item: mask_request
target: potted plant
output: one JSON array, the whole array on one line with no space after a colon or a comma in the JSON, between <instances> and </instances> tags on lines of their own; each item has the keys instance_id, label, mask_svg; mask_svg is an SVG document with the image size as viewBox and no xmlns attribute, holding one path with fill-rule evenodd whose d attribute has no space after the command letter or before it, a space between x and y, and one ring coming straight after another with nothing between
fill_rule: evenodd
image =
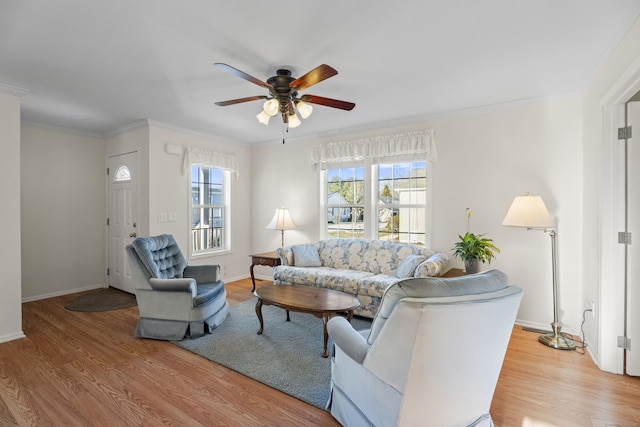
<instances>
[{"instance_id":1,"label":"potted plant","mask_svg":"<svg viewBox=\"0 0 640 427\"><path fill-rule=\"evenodd\" d=\"M468 274L476 273L480 271L480 264L485 262L490 264L491 260L495 257L495 253L499 253L500 249L494 245L492 239L486 238L484 234L475 234L468 231L468 221L472 212L467 208L467 231L463 236L459 235L459 241L454 244L454 256L460 258L465 263L465 269Z\"/></svg>"}]
</instances>

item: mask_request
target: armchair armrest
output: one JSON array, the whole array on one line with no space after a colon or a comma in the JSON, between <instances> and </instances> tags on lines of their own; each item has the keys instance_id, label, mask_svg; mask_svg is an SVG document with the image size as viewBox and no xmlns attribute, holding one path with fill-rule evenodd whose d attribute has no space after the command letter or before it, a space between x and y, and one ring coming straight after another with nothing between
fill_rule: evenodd
<instances>
[{"instance_id":1,"label":"armchair armrest","mask_svg":"<svg viewBox=\"0 0 640 427\"><path fill-rule=\"evenodd\" d=\"M197 294L197 288L196 281L191 278L167 279L150 278L149 283L152 288L157 291L178 292L189 292L194 298Z\"/></svg>"},{"instance_id":2,"label":"armchair armrest","mask_svg":"<svg viewBox=\"0 0 640 427\"><path fill-rule=\"evenodd\" d=\"M190 265L186 267L183 273L183 277L188 278L194 278L197 284L214 283L220 280L219 277L220 266L216 264L209 265Z\"/></svg>"},{"instance_id":3,"label":"armchair armrest","mask_svg":"<svg viewBox=\"0 0 640 427\"><path fill-rule=\"evenodd\" d=\"M347 354L352 359L356 362L361 364L362 363L369 348L366 338L353 328L353 327L344 317L332 317L327 324L327 330L334 342L334 344Z\"/></svg>"}]
</instances>

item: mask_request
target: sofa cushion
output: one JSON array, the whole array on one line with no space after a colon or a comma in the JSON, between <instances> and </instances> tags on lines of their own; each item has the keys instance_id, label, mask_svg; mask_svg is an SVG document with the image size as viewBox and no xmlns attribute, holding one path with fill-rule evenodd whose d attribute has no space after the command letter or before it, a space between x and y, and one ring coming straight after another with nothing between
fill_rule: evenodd
<instances>
[{"instance_id":1,"label":"sofa cushion","mask_svg":"<svg viewBox=\"0 0 640 427\"><path fill-rule=\"evenodd\" d=\"M413 277L416 267L426 260L427 256L411 254L404 258L396 270L395 275L396 277L401 278Z\"/></svg>"},{"instance_id":2,"label":"sofa cushion","mask_svg":"<svg viewBox=\"0 0 640 427\"><path fill-rule=\"evenodd\" d=\"M362 279L358 286L358 295L367 295L375 297L381 298L384 292L388 287L394 283L399 280L396 276L380 274L378 275L373 275Z\"/></svg>"},{"instance_id":3,"label":"sofa cushion","mask_svg":"<svg viewBox=\"0 0 640 427\"><path fill-rule=\"evenodd\" d=\"M293 262L295 266L300 267L317 267L322 266L318 252L317 246L313 245L292 245L293 257Z\"/></svg>"},{"instance_id":4,"label":"sofa cushion","mask_svg":"<svg viewBox=\"0 0 640 427\"><path fill-rule=\"evenodd\" d=\"M360 271L348 269L322 268L315 268L312 270L317 270L316 285L325 288L333 289L339 291L348 293L353 295L357 295L360 282L368 277L373 276L373 274L369 272Z\"/></svg>"},{"instance_id":5,"label":"sofa cushion","mask_svg":"<svg viewBox=\"0 0 640 427\"><path fill-rule=\"evenodd\" d=\"M273 268L274 279L275 284L284 284L307 285L315 286L317 281L318 272L330 268L324 267L317 267L311 268L290 266L286 265L280 265Z\"/></svg>"}]
</instances>

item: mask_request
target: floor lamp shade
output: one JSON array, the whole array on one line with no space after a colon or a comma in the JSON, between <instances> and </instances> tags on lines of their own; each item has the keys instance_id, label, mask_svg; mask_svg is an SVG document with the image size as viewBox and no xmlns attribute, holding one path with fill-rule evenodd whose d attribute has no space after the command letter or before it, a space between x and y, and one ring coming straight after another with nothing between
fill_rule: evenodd
<instances>
[{"instance_id":1,"label":"floor lamp shade","mask_svg":"<svg viewBox=\"0 0 640 427\"><path fill-rule=\"evenodd\" d=\"M517 196L512 203L502 223L505 226L521 227L539 229L544 229L553 228L555 224L554 220L549 213L544 202L540 196L534 196L526 195L524 196Z\"/></svg>"},{"instance_id":2,"label":"floor lamp shade","mask_svg":"<svg viewBox=\"0 0 640 427\"><path fill-rule=\"evenodd\" d=\"M281 230L281 245L284 246L284 231L287 230L295 229L296 225L290 216L288 208L282 207L277 209L270 223L265 227L268 229Z\"/></svg>"}]
</instances>

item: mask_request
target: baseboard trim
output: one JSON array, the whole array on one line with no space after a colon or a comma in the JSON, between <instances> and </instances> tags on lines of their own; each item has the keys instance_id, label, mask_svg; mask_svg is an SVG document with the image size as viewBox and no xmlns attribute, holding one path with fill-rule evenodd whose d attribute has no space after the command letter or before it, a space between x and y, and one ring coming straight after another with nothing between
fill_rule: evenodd
<instances>
[{"instance_id":1,"label":"baseboard trim","mask_svg":"<svg viewBox=\"0 0 640 427\"><path fill-rule=\"evenodd\" d=\"M26 338L26 336L23 332L23 331L13 333L2 336L0 336L0 343L8 342L11 341L23 338Z\"/></svg>"},{"instance_id":2,"label":"baseboard trim","mask_svg":"<svg viewBox=\"0 0 640 427\"><path fill-rule=\"evenodd\" d=\"M99 284L95 284L97 285L92 285L85 287L66 290L45 294L28 297L22 299L22 303L32 302L35 301L57 297L80 292L109 287L107 285Z\"/></svg>"}]
</instances>

